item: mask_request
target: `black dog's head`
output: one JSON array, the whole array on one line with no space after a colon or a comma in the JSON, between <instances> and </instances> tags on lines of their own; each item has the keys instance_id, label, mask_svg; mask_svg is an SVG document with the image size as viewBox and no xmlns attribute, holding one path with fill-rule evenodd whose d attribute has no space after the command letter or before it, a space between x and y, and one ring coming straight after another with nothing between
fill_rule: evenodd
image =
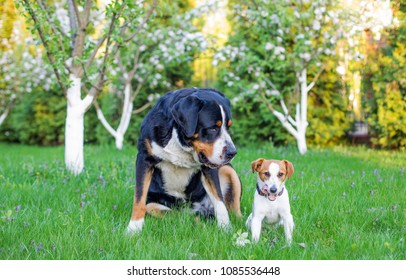
<instances>
[{"instance_id":1,"label":"black dog's head","mask_svg":"<svg viewBox=\"0 0 406 280\"><path fill-rule=\"evenodd\" d=\"M232 141L229 133L229 129L232 123L230 108L230 102L225 98L223 94L211 89L201 89L179 100L174 106L172 110L172 114L177 125L181 136L185 137L194 149L195 153L195 158L203 164L212 168L217 168L230 162L237 153L236 149Z\"/></svg>"}]
</instances>

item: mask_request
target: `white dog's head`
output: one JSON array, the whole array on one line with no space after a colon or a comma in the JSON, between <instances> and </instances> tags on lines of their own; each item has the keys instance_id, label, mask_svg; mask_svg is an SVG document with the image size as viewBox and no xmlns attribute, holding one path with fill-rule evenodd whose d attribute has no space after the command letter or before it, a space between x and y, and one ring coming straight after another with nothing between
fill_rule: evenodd
<instances>
[{"instance_id":1,"label":"white dog's head","mask_svg":"<svg viewBox=\"0 0 406 280\"><path fill-rule=\"evenodd\" d=\"M259 158L251 163L252 165L252 172L258 172L258 177L257 182L259 190L262 195L266 196L271 201L276 200L277 196L282 194L284 189L285 181L293 175L294 169L292 163L286 160L266 160L263 158Z\"/></svg>"}]
</instances>

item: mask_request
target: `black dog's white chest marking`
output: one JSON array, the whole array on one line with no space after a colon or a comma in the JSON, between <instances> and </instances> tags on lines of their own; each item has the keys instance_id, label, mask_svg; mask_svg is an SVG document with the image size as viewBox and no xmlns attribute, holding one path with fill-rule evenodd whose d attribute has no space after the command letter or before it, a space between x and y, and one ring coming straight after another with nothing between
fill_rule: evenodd
<instances>
[{"instance_id":1,"label":"black dog's white chest marking","mask_svg":"<svg viewBox=\"0 0 406 280\"><path fill-rule=\"evenodd\" d=\"M162 178L165 185L165 191L169 194L175 197L180 198L185 198L185 190L190 181L192 176L200 169L196 168L187 168L176 166L169 162L165 161L161 161L161 162L155 166L161 170Z\"/></svg>"},{"instance_id":2,"label":"black dog's white chest marking","mask_svg":"<svg viewBox=\"0 0 406 280\"><path fill-rule=\"evenodd\" d=\"M186 187L189 183L191 178L200 168L201 164L196 160L197 156L194 152L193 148L182 147L180 143L179 143L177 131L174 129L172 132L172 137L165 147L160 146L154 142L152 142L152 151L155 156L162 160L155 166L160 169L162 174L162 178L165 185L165 189L167 193L178 198L184 198L185 194L184 193Z\"/></svg>"}]
</instances>

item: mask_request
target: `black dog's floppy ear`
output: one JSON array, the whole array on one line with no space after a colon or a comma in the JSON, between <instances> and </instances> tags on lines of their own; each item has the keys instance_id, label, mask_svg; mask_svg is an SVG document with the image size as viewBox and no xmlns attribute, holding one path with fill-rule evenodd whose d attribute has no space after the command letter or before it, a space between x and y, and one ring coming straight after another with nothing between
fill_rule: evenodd
<instances>
[{"instance_id":1,"label":"black dog's floppy ear","mask_svg":"<svg viewBox=\"0 0 406 280\"><path fill-rule=\"evenodd\" d=\"M194 134L197 126L198 118L198 114L203 106L203 101L197 97L193 96L187 96L176 103L173 108L171 113L174 118L175 122L182 128L187 138L191 138Z\"/></svg>"}]
</instances>

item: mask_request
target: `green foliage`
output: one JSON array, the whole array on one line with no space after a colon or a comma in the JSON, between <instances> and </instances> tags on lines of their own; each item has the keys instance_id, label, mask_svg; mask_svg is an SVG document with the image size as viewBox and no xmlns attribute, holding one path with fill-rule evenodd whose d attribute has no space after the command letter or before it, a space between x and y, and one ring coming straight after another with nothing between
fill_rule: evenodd
<instances>
[{"instance_id":1,"label":"green foliage","mask_svg":"<svg viewBox=\"0 0 406 280\"><path fill-rule=\"evenodd\" d=\"M216 87L222 90L232 101L232 106L233 122L231 130L233 140L236 144L245 146L254 143L268 143L275 146L284 145L290 143L294 144L294 139L285 130L269 110L264 103L252 96L248 96L243 99L234 97L236 93L227 86L227 78L228 74L224 74L224 69L219 69L220 76L225 78L216 82Z\"/></svg>"},{"instance_id":2,"label":"green foliage","mask_svg":"<svg viewBox=\"0 0 406 280\"><path fill-rule=\"evenodd\" d=\"M392 81L394 82L386 84L386 90L383 94L377 101L377 114L374 118L378 121L375 124L373 121L375 132L377 133L375 138L373 139L374 143L381 147L388 148L406 148L406 99L405 88L403 88L403 94L397 81Z\"/></svg>"},{"instance_id":3,"label":"green foliage","mask_svg":"<svg viewBox=\"0 0 406 280\"><path fill-rule=\"evenodd\" d=\"M405 1L394 1L394 8L397 12L395 14L399 21L399 26L385 31L379 42L374 41L368 55L363 71L364 78L363 83L365 90L368 94L364 99L364 103L365 109L368 115L368 122L372 130L373 137L372 141L378 147L395 149L406 148L406 66L406 48L405 44L406 38L406 18Z\"/></svg>"},{"instance_id":4,"label":"green foliage","mask_svg":"<svg viewBox=\"0 0 406 280\"><path fill-rule=\"evenodd\" d=\"M0 6L0 38L2 38L9 39L13 30L13 25L16 18L16 13L14 5L13 0L3 0L1 5ZM0 51L4 51L9 47L4 45L3 40L1 40L0 43Z\"/></svg>"},{"instance_id":5,"label":"green foliage","mask_svg":"<svg viewBox=\"0 0 406 280\"><path fill-rule=\"evenodd\" d=\"M15 104L11 115L6 119L4 124L0 128L0 141L17 142L26 144L45 145L57 145L63 143L64 135L64 130L66 102L63 95L57 91L48 91L36 90L30 94L26 94L25 98Z\"/></svg>"},{"instance_id":6,"label":"green foliage","mask_svg":"<svg viewBox=\"0 0 406 280\"><path fill-rule=\"evenodd\" d=\"M314 146L330 146L346 142L346 137L347 133L350 128L350 118L348 118L348 113L347 109L348 105L348 101L342 93L343 91L343 85L335 71L337 65L335 60L326 61L326 69L320 77L317 84L309 94L308 106L309 106L308 114L309 124L307 135L307 139L309 143Z\"/></svg>"}]
</instances>

